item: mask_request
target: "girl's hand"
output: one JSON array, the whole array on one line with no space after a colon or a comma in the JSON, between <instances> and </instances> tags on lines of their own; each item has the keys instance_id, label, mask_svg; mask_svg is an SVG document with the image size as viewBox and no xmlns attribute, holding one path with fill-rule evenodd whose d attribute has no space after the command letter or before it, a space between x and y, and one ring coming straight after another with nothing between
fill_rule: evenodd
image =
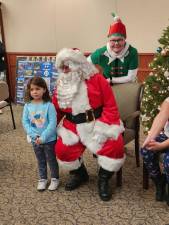
<instances>
[{"instance_id":1,"label":"girl's hand","mask_svg":"<svg viewBox=\"0 0 169 225\"><path fill-rule=\"evenodd\" d=\"M35 142L37 145L42 144L42 143L39 137L37 137L35 141Z\"/></svg>"},{"instance_id":2,"label":"girl's hand","mask_svg":"<svg viewBox=\"0 0 169 225\"><path fill-rule=\"evenodd\" d=\"M160 143L156 141L153 140L149 142L147 146L146 146L148 150L153 151L159 151L163 149L164 149L163 143Z\"/></svg>"}]
</instances>

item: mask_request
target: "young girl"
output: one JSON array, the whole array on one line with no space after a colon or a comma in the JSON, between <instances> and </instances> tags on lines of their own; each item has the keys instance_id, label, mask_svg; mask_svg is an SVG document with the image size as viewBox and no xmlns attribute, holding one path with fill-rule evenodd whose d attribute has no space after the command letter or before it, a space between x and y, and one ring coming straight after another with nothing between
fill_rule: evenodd
<instances>
[{"instance_id":1,"label":"young girl","mask_svg":"<svg viewBox=\"0 0 169 225\"><path fill-rule=\"evenodd\" d=\"M51 175L51 182L47 190L56 190L59 184L59 170L54 151L54 148L56 140L56 112L54 106L51 102L48 89L45 80L40 77L35 77L31 78L27 86L26 97L27 102L24 107L22 120L23 126L27 134L28 138L31 142L38 162L39 174L40 179L39 180L37 188L38 191L42 191L46 189L47 185L47 161L50 167Z\"/></svg>"},{"instance_id":2,"label":"young girl","mask_svg":"<svg viewBox=\"0 0 169 225\"><path fill-rule=\"evenodd\" d=\"M149 174L154 182L156 187L156 199L157 201L161 201L166 200L168 207L169 205L169 96L163 103L161 107L160 111L154 120L151 128L146 139L143 144L143 149L142 147L141 152L143 157L144 163L149 173ZM163 159L163 173L161 172L159 164L159 157L162 152L164 156ZM166 187L167 184L167 189Z\"/></svg>"}]
</instances>

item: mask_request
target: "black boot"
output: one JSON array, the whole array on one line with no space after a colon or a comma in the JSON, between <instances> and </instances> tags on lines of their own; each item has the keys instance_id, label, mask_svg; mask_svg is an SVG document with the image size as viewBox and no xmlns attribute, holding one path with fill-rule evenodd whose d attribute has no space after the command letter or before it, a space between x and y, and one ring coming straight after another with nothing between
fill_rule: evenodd
<instances>
[{"instance_id":1,"label":"black boot","mask_svg":"<svg viewBox=\"0 0 169 225\"><path fill-rule=\"evenodd\" d=\"M68 181L65 186L65 190L67 191L71 191L77 188L81 185L87 182L88 182L89 178L87 171L83 163L81 166L81 167L78 168L78 169L70 171L70 177Z\"/></svg>"},{"instance_id":2,"label":"black boot","mask_svg":"<svg viewBox=\"0 0 169 225\"><path fill-rule=\"evenodd\" d=\"M165 199L166 189L166 178L165 174L161 174L163 175L160 175L156 177L152 177L153 182L154 181L156 187L156 191L155 198L156 196L156 201L163 201Z\"/></svg>"},{"instance_id":3,"label":"black boot","mask_svg":"<svg viewBox=\"0 0 169 225\"><path fill-rule=\"evenodd\" d=\"M111 199L112 195L112 189L110 188L109 181L113 174L113 172L108 172L110 171L104 170L104 169L100 167L98 180L98 186L99 194L100 198L104 201L109 201Z\"/></svg>"}]
</instances>

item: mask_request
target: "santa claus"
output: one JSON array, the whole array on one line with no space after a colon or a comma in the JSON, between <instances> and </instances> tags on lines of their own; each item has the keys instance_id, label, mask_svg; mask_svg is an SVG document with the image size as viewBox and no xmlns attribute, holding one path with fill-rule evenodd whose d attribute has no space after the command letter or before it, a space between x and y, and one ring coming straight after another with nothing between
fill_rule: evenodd
<instances>
[{"instance_id":1,"label":"santa claus","mask_svg":"<svg viewBox=\"0 0 169 225\"><path fill-rule=\"evenodd\" d=\"M55 150L59 164L70 171L70 178L66 184L65 189L70 191L75 189L89 180L89 177L83 161L83 153L85 149L96 155L100 169L98 175L98 183L99 195L102 200L107 201L111 199L112 193L111 188L109 184L109 180L112 176L114 172L118 171L122 166L125 159L122 133L124 129L119 117L119 114L115 99L111 88L105 78L100 74L98 72L94 65L87 61L86 57L78 50L64 48L56 55L56 66L59 72L59 76L57 80L56 89L53 96L53 100L58 116L58 138Z\"/></svg>"}]
</instances>

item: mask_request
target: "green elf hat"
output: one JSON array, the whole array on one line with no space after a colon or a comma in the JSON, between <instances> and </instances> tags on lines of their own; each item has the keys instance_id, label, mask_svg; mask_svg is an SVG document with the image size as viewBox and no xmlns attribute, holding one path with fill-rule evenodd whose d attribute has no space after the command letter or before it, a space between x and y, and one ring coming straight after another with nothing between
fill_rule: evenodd
<instances>
[{"instance_id":1,"label":"green elf hat","mask_svg":"<svg viewBox=\"0 0 169 225\"><path fill-rule=\"evenodd\" d=\"M120 18L113 13L112 14L114 21L114 23L110 25L110 27L108 33L108 38L112 37L113 36L117 36L124 37L126 40L127 35L126 34L126 28L124 24L122 23Z\"/></svg>"}]
</instances>

